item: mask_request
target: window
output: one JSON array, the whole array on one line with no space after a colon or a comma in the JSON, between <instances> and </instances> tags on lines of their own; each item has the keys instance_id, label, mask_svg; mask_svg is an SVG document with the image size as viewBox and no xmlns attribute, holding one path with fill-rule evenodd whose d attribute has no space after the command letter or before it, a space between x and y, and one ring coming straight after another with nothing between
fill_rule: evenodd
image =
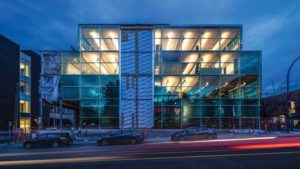
<instances>
[{"instance_id":1,"label":"window","mask_svg":"<svg viewBox=\"0 0 300 169\"><path fill-rule=\"evenodd\" d=\"M20 128L25 130L29 130L30 128L30 118L20 118Z\"/></svg>"},{"instance_id":2,"label":"window","mask_svg":"<svg viewBox=\"0 0 300 169\"><path fill-rule=\"evenodd\" d=\"M20 100L20 113L30 113L30 102L26 100Z\"/></svg>"},{"instance_id":3,"label":"window","mask_svg":"<svg viewBox=\"0 0 300 169\"><path fill-rule=\"evenodd\" d=\"M20 74L27 77L30 77L30 65L29 64L24 62L20 62Z\"/></svg>"},{"instance_id":4,"label":"window","mask_svg":"<svg viewBox=\"0 0 300 169\"><path fill-rule=\"evenodd\" d=\"M31 87L29 83L22 81L20 81L20 92L24 94L30 95Z\"/></svg>"}]
</instances>

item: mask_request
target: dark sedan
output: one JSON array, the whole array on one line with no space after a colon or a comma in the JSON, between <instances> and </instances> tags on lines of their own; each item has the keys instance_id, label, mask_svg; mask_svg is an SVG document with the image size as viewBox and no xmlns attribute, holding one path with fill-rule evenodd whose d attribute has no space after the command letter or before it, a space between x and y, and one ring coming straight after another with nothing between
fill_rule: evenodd
<instances>
[{"instance_id":1,"label":"dark sedan","mask_svg":"<svg viewBox=\"0 0 300 169\"><path fill-rule=\"evenodd\" d=\"M210 139L216 139L217 137L217 135L215 131L211 129L207 128L199 127L190 127L192 128L188 128L179 132L175 133L171 135L171 140L174 141L192 140Z\"/></svg>"},{"instance_id":2,"label":"dark sedan","mask_svg":"<svg viewBox=\"0 0 300 169\"><path fill-rule=\"evenodd\" d=\"M113 133L106 136L102 136L98 137L97 144L100 145L104 146L106 145L123 144L136 144L141 143L144 141L144 137L143 134L137 131L131 130L120 130L118 131Z\"/></svg>"},{"instance_id":3,"label":"dark sedan","mask_svg":"<svg viewBox=\"0 0 300 169\"><path fill-rule=\"evenodd\" d=\"M69 133L48 133L46 134L42 134L38 136L35 138L29 138L23 142L23 147L27 148L40 147L52 147L54 148L65 145L71 145L73 144L73 140Z\"/></svg>"}]
</instances>

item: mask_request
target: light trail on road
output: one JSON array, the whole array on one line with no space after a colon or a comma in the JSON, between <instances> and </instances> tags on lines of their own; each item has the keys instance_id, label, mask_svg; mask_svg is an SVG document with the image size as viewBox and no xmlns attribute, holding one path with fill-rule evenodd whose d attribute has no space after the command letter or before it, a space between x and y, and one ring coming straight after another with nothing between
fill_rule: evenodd
<instances>
[{"instance_id":1,"label":"light trail on road","mask_svg":"<svg viewBox=\"0 0 300 169\"><path fill-rule=\"evenodd\" d=\"M162 157L152 157L140 158L133 156L126 156L124 157L120 156L98 157L91 157L69 158L50 159L36 160L24 160L6 161L2 161L0 162L0 166L22 166L26 165L55 164L68 164L76 162L77 163L99 162L118 161L130 161L151 160L160 160L181 159L203 158L204 158L235 157L251 156L272 155L296 154L300 154L300 151L280 151L278 152L273 152L251 153L244 153L224 154L202 155L184 156Z\"/></svg>"}]
</instances>

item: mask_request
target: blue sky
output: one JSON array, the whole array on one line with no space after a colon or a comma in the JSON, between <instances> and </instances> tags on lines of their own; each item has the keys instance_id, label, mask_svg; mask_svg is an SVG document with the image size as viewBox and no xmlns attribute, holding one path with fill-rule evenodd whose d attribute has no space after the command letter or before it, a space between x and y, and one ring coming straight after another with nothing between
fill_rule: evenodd
<instances>
[{"instance_id":1,"label":"blue sky","mask_svg":"<svg viewBox=\"0 0 300 169\"><path fill-rule=\"evenodd\" d=\"M279 91L285 88L285 76L289 65L293 59L300 55L300 0L188 0L0 0L0 33L20 44L23 49L44 50L70 49L70 45L77 47L77 25L80 23L158 23L181 24L243 24L243 44L245 50L262 50L263 54L263 92L268 92ZM292 72L292 88L300 88L300 63L297 63Z\"/></svg>"}]
</instances>

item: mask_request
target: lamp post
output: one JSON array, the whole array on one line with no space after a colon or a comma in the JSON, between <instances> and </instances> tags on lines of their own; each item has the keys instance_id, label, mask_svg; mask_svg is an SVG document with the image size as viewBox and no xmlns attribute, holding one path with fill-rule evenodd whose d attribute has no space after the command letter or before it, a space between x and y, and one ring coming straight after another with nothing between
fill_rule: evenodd
<instances>
[{"instance_id":1,"label":"lamp post","mask_svg":"<svg viewBox=\"0 0 300 169\"><path fill-rule=\"evenodd\" d=\"M287 88L286 92L287 98L287 105L289 105L290 99L289 87L290 83L289 85L290 81L290 74L291 70L295 64L300 58L300 56L298 56L292 63L289 67L287 74L287 85L286 89ZM287 114L286 112L287 116L287 132L289 132L290 128L290 118L289 109L287 106Z\"/></svg>"}]
</instances>

